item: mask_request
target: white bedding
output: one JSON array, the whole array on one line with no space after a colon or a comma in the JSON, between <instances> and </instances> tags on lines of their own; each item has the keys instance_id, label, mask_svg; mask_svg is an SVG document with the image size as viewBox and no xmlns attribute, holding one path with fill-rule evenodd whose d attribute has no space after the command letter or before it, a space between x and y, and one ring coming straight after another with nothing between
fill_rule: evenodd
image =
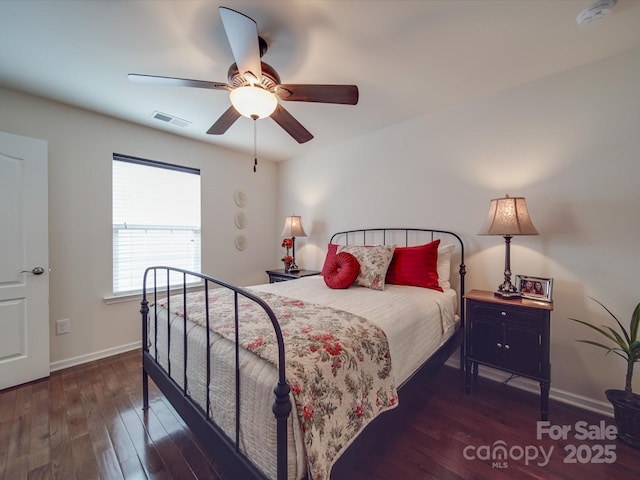
<instances>
[{"instance_id":1,"label":"white bedding","mask_svg":"<svg viewBox=\"0 0 640 480\"><path fill-rule=\"evenodd\" d=\"M326 286L322 276L302 277L296 281L282 282L249 287L257 290L300 299L310 303L328 305L367 318L384 330L388 338L392 361L393 374L398 385L403 383L455 332L456 324L455 314L457 310L457 293L451 289L440 292L426 288L401 286L389 284L385 285L384 291L354 286L347 289L331 289ZM440 319L440 311L442 311L442 323Z\"/></svg>"},{"instance_id":2,"label":"white bedding","mask_svg":"<svg viewBox=\"0 0 640 480\"><path fill-rule=\"evenodd\" d=\"M309 303L328 305L366 318L381 327L388 337L393 373L397 385L404 383L456 330L457 292L449 289L442 293L424 288L389 285L382 291L353 286L345 290L334 290L327 288L321 275L293 281L254 286L250 289L303 300ZM241 447L270 478L276 477L276 445L275 422L271 409L273 402L273 388L277 381L277 370L270 364L249 352L241 351L242 393L241 400ZM231 392L235 392L233 349L231 343L215 334L211 334L212 377L217 379L211 382L210 391L212 406L209 413L216 422L234 439L235 398ZM188 392L197 403L206 409L206 330L187 321L188 341ZM300 428L294 413L289 422L289 479L298 479L304 477L306 461ZM183 385L184 372L182 343L183 317L173 316L171 320L171 375L179 385ZM159 316L158 331L159 361L166 370L168 364L166 356L166 314ZM153 341L153 321L149 337ZM219 355L226 355L225 360L218 359ZM154 353L153 344L149 352Z\"/></svg>"}]
</instances>

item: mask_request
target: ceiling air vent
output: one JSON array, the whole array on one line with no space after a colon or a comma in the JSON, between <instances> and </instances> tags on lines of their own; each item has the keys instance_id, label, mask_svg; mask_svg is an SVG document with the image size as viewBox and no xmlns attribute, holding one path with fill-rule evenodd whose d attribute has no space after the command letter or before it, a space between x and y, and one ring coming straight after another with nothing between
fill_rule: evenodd
<instances>
[{"instance_id":1,"label":"ceiling air vent","mask_svg":"<svg viewBox=\"0 0 640 480\"><path fill-rule=\"evenodd\" d=\"M193 123L161 112L155 111L151 115L152 118L159 120L166 123L181 127L185 127Z\"/></svg>"}]
</instances>

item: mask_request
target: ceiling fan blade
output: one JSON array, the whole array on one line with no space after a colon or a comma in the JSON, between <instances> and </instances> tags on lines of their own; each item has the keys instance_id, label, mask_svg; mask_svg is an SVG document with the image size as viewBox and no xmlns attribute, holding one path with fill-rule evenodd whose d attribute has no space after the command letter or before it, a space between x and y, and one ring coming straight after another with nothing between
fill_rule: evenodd
<instances>
[{"instance_id":1,"label":"ceiling fan blade","mask_svg":"<svg viewBox=\"0 0 640 480\"><path fill-rule=\"evenodd\" d=\"M287 101L292 101L313 102L354 105L358 103L359 95L358 87L354 85L315 85L311 84L307 85L302 84L285 84L283 85L278 85L275 90L276 95L281 99Z\"/></svg>"},{"instance_id":2,"label":"ceiling fan blade","mask_svg":"<svg viewBox=\"0 0 640 480\"><path fill-rule=\"evenodd\" d=\"M128 76L129 80L133 82L140 83L153 84L165 86L173 86L192 87L210 89L222 89L230 91L232 89L231 85L225 83L197 80L177 78L157 76L137 74L130 73Z\"/></svg>"},{"instance_id":3,"label":"ceiling fan blade","mask_svg":"<svg viewBox=\"0 0 640 480\"><path fill-rule=\"evenodd\" d=\"M299 143L302 144L312 139L313 135L292 116L285 108L278 104L275 111L271 114L271 118L277 123Z\"/></svg>"},{"instance_id":4,"label":"ceiling fan blade","mask_svg":"<svg viewBox=\"0 0 640 480\"><path fill-rule=\"evenodd\" d=\"M249 83L260 83L262 78L259 41L256 21L247 16L234 10L224 7L219 7L219 11L221 18L233 55L239 71Z\"/></svg>"},{"instance_id":5,"label":"ceiling fan blade","mask_svg":"<svg viewBox=\"0 0 640 480\"><path fill-rule=\"evenodd\" d=\"M230 106L208 130L206 134L219 135L224 134L231 126L241 115L237 112L233 106Z\"/></svg>"}]
</instances>

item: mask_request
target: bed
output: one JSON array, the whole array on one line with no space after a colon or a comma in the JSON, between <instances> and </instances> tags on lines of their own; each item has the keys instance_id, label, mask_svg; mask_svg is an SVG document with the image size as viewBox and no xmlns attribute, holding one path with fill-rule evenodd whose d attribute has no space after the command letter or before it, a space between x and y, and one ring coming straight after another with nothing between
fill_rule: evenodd
<instances>
[{"instance_id":1,"label":"bed","mask_svg":"<svg viewBox=\"0 0 640 480\"><path fill-rule=\"evenodd\" d=\"M441 365L462 344L464 315L464 246L459 236L450 231L412 228L375 228L338 232L330 238L322 274L291 281L242 288L206 275L163 266L150 267L145 274L141 306L143 342L143 408L148 408L148 377L152 379L210 453L225 478L260 479L327 479L336 460L374 419L397 406L408 384L424 381L424 374ZM346 288L333 285L333 273L347 271L344 262L332 271L338 261L355 261L358 271ZM187 286L198 280L196 288Z\"/></svg>"}]
</instances>

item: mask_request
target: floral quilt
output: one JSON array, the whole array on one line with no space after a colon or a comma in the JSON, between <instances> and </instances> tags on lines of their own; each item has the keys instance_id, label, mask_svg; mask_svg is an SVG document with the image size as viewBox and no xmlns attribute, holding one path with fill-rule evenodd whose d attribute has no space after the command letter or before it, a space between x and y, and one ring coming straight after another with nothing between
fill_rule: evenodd
<instances>
[{"instance_id":1,"label":"floral quilt","mask_svg":"<svg viewBox=\"0 0 640 480\"><path fill-rule=\"evenodd\" d=\"M267 302L278 318L285 341L287 380L291 387L307 453L309 477L314 480L328 480L334 462L362 429L380 413L397 406L398 397L391 369L391 360L386 335L379 327L359 316L326 306L309 303L264 292L253 292ZM272 324L260 305L239 295L240 342L243 347L275 365L278 359L277 344ZM211 330L232 341L235 337L233 291L220 289L209 293ZM187 313L189 320L202 326L206 326L204 292L189 293ZM182 295L171 297L171 312L183 317Z\"/></svg>"}]
</instances>

